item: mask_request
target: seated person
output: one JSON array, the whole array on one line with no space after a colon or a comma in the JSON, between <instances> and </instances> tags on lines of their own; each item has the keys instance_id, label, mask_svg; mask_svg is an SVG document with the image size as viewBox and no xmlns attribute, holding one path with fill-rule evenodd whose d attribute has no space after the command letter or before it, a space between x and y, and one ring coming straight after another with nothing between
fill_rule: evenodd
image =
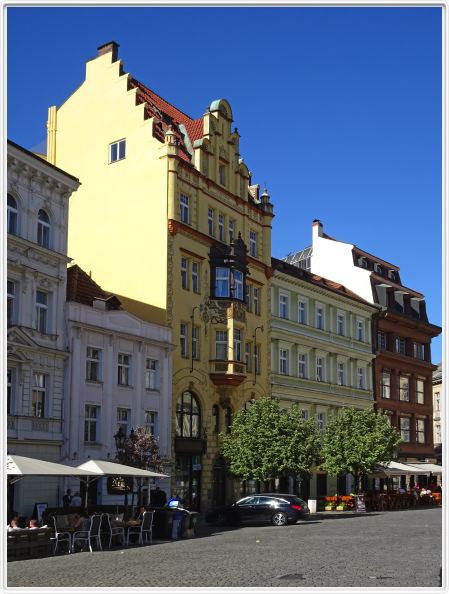
<instances>
[{"instance_id":1,"label":"seated person","mask_svg":"<svg viewBox=\"0 0 449 594\"><path fill-rule=\"evenodd\" d=\"M136 511L133 517L133 520L142 520L144 512L146 511L145 506L140 506Z\"/></svg>"},{"instance_id":2,"label":"seated person","mask_svg":"<svg viewBox=\"0 0 449 594\"><path fill-rule=\"evenodd\" d=\"M74 496L71 498L70 505L72 507L81 507L82 503L82 500L79 492L76 492Z\"/></svg>"},{"instance_id":3,"label":"seated person","mask_svg":"<svg viewBox=\"0 0 449 594\"><path fill-rule=\"evenodd\" d=\"M77 521L75 522L73 527L78 531L88 531L90 528L91 520L89 516L88 511L87 509L83 509Z\"/></svg>"},{"instance_id":4,"label":"seated person","mask_svg":"<svg viewBox=\"0 0 449 594\"><path fill-rule=\"evenodd\" d=\"M37 529L39 528L38 523L36 519L30 519L28 523L27 529Z\"/></svg>"},{"instance_id":5,"label":"seated person","mask_svg":"<svg viewBox=\"0 0 449 594\"><path fill-rule=\"evenodd\" d=\"M19 530L21 529L18 524L18 516L14 516L11 520L9 525L7 527L7 531Z\"/></svg>"}]
</instances>

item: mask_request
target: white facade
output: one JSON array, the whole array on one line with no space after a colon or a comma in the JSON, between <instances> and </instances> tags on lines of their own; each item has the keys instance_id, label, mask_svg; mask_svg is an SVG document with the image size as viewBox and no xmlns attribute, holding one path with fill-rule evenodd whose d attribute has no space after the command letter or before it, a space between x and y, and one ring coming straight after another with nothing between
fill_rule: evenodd
<instances>
[{"instance_id":1,"label":"white facade","mask_svg":"<svg viewBox=\"0 0 449 594\"><path fill-rule=\"evenodd\" d=\"M63 438L63 388L64 366L68 355L65 348L64 306L66 287L68 203L70 196L79 186L78 180L12 142L8 142L7 217L8 232L7 239L7 427L8 452L58 462ZM36 502L46 502L50 505L56 505L60 496L58 479L25 478L9 489L10 505L23 514L30 515Z\"/></svg>"},{"instance_id":2,"label":"white facade","mask_svg":"<svg viewBox=\"0 0 449 594\"><path fill-rule=\"evenodd\" d=\"M70 363L66 379L67 393L64 416L71 421L65 425L63 454L64 460L84 462L89 458L115 460L116 448L114 436L121 424L127 435L132 428L144 427L159 439L159 450L161 457L167 460L166 473L170 474L169 462L171 443L171 377L172 373L171 350L171 330L167 327L141 320L123 309L108 310L104 300L94 300L91 306L72 301L67 303L68 337L67 347L71 353ZM98 481L97 503L123 503L123 496L107 495L106 480ZM158 483L163 490L169 493L169 478ZM66 484L74 490L79 490L79 483L73 479Z\"/></svg>"},{"instance_id":3,"label":"white facade","mask_svg":"<svg viewBox=\"0 0 449 594\"><path fill-rule=\"evenodd\" d=\"M437 369L433 374L432 390L433 398L433 439L435 448L441 447L442 443L443 424L442 421L444 417L442 412L443 400L443 395L444 393L442 383L442 366L441 362Z\"/></svg>"}]
</instances>

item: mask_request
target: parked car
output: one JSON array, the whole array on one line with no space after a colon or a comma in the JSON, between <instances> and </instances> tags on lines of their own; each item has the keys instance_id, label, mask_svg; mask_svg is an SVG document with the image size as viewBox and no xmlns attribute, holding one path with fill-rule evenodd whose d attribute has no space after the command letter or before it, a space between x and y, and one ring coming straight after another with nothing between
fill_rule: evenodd
<instances>
[{"instance_id":1,"label":"parked car","mask_svg":"<svg viewBox=\"0 0 449 594\"><path fill-rule=\"evenodd\" d=\"M215 525L236 524L247 522L269 522L276 526L283 526L290 522L295 523L298 519L307 517L310 512L306 502L295 495L287 494L265 493L245 497L228 506L221 507L209 512L206 516L206 521Z\"/></svg>"}]
</instances>

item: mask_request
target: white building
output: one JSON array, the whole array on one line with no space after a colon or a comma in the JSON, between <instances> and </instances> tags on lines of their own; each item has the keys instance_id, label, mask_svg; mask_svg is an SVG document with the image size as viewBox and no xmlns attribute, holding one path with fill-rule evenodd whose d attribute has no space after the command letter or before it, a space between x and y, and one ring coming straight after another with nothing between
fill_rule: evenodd
<instances>
[{"instance_id":1,"label":"white building","mask_svg":"<svg viewBox=\"0 0 449 594\"><path fill-rule=\"evenodd\" d=\"M77 179L13 142L8 141L7 152L7 396L7 430L8 452L56 462L60 461L63 438L63 386L64 366L67 359L64 316L66 287L68 203L70 196L80 186ZM60 495L57 478L40 479L26 478L9 488L9 508L30 515L36 502L47 502L50 506L56 504Z\"/></svg>"},{"instance_id":2,"label":"white building","mask_svg":"<svg viewBox=\"0 0 449 594\"><path fill-rule=\"evenodd\" d=\"M433 408L433 433L434 439L435 457L438 464L441 464L442 460L442 433L443 429L442 424L443 417L442 410L443 401L442 396L443 396L442 375L442 363L440 363L432 375Z\"/></svg>"},{"instance_id":3,"label":"white building","mask_svg":"<svg viewBox=\"0 0 449 594\"><path fill-rule=\"evenodd\" d=\"M105 292L77 265L68 268L67 295L68 350L71 354L66 380L66 395L64 417L71 421L64 425L63 457L65 462L85 462L88 458L115 460L116 448L114 436L121 426L127 436L133 428L142 427L159 439L159 453L167 462L166 473L170 474L169 462L171 443L171 377L172 373L171 350L171 331L164 323L164 313L157 308ZM93 503L123 503L123 496L108 494L107 479L95 482L88 499ZM73 491L80 490L80 482L70 478L66 483ZM158 484L169 495L169 479L161 479Z\"/></svg>"}]
</instances>

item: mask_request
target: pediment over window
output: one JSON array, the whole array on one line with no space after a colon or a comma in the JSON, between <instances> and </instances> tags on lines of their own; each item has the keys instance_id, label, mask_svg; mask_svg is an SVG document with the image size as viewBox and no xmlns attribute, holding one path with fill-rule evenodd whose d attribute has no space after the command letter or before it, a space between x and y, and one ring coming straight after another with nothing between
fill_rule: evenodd
<instances>
[{"instance_id":1,"label":"pediment over window","mask_svg":"<svg viewBox=\"0 0 449 594\"><path fill-rule=\"evenodd\" d=\"M25 331L18 327L13 327L8 329L7 336L8 349L10 344L26 346L36 348L38 347L37 343L29 337Z\"/></svg>"}]
</instances>

